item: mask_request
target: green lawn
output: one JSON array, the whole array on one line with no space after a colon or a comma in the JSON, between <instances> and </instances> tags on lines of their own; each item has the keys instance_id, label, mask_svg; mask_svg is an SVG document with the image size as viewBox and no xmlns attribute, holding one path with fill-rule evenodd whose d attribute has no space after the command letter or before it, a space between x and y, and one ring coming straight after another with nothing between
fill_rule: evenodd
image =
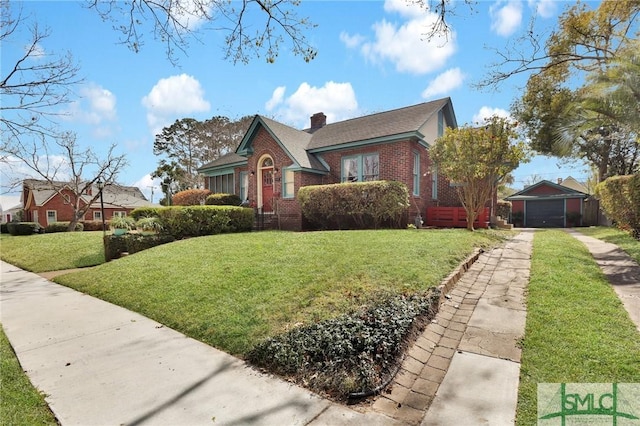
<instances>
[{"instance_id":1,"label":"green lawn","mask_svg":"<svg viewBox=\"0 0 640 426\"><path fill-rule=\"evenodd\" d=\"M219 235L189 239L157 247L83 271L55 278L60 283L135 311L202 341L241 357L259 340L279 333L295 323L309 323L336 316L369 302L384 293L413 292L435 286L477 247L495 244L509 233L490 231L471 232L459 230L394 230L292 233L288 232L268 232Z\"/></svg>"},{"instance_id":2,"label":"green lawn","mask_svg":"<svg viewBox=\"0 0 640 426\"><path fill-rule=\"evenodd\" d=\"M1 326L0 327L0 424L7 425L58 425L57 421L46 403L43 396L32 386L28 378L24 373L11 347Z\"/></svg>"},{"instance_id":3,"label":"green lawn","mask_svg":"<svg viewBox=\"0 0 640 426\"><path fill-rule=\"evenodd\" d=\"M528 291L526 332L522 344L523 348L517 418L517 425L536 425L537 402L536 395L538 383L563 383L585 382L592 383L637 382L640 377L640 336L619 299L582 243L561 230L537 231L534 240L531 275Z\"/></svg>"},{"instance_id":4,"label":"green lawn","mask_svg":"<svg viewBox=\"0 0 640 426\"><path fill-rule=\"evenodd\" d=\"M636 240L627 232L622 231L614 227L589 227L587 228L576 228L574 229L584 234L618 246L633 258L636 262L640 264L640 241Z\"/></svg>"},{"instance_id":5,"label":"green lawn","mask_svg":"<svg viewBox=\"0 0 640 426\"><path fill-rule=\"evenodd\" d=\"M6 234L0 234L0 259L19 267L36 273L41 272L77 268L97 265L104 262L104 252L102 236L102 231L70 232L44 234L39 234L27 236L13 236Z\"/></svg>"}]
</instances>

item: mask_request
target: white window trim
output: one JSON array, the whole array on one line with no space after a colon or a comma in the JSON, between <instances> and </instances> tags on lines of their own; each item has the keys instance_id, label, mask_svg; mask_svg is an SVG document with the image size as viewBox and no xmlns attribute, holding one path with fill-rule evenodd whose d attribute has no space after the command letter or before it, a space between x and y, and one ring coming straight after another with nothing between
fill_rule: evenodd
<instances>
[{"instance_id":1,"label":"white window trim","mask_svg":"<svg viewBox=\"0 0 640 426\"><path fill-rule=\"evenodd\" d=\"M57 222L57 211L55 210L47 210L46 213L47 225L49 225ZM55 220L51 221L49 219L50 213L53 213L54 219Z\"/></svg>"},{"instance_id":2,"label":"white window trim","mask_svg":"<svg viewBox=\"0 0 640 426\"><path fill-rule=\"evenodd\" d=\"M288 168L284 168L282 174L282 199L290 199L294 198L295 194L295 172ZM292 188L291 194L287 190L287 184L290 183ZM287 176L290 172L291 182L287 181Z\"/></svg>"},{"instance_id":3,"label":"white window trim","mask_svg":"<svg viewBox=\"0 0 640 426\"><path fill-rule=\"evenodd\" d=\"M102 212L100 211L93 211L93 219L94 221L98 220L102 220Z\"/></svg>"},{"instance_id":4,"label":"white window trim","mask_svg":"<svg viewBox=\"0 0 640 426\"><path fill-rule=\"evenodd\" d=\"M376 180L380 180L380 157L378 152L371 152L369 153L365 153L353 155L345 156L341 158L341 182L344 183L349 182L345 173L345 169L344 164L345 160L356 159L357 163L358 171L357 178L358 178L355 182L367 182L364 178L364 157L371 156L376 156L378 160L378 176Z\"/></svg>"}]
</instances>

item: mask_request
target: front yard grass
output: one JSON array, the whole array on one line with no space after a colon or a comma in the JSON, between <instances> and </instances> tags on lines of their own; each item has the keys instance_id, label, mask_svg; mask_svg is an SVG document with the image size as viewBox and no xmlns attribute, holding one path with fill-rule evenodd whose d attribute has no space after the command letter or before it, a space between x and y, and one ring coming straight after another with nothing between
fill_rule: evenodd
<instances>
[{"instance_id":1,"label":"front yard grass","mask_svg":"<svg viewBox=\"0 0 640 426\"><path fill-rule=\"evenodd\" d=\"M37 273L42 272L78 268L97 265L104 262L104 252L102 236L102 231L88 231L84 232L69 232L45 234L38 234L27 236L13 236L6 234L0 234L0 259L26 270Z\"/></svg>"},{"instance_id":2,"label":"front yard grass","mask_svg":"<svg viewBox=\"0 0 640 426\"><path fill-rule=\"evenodd\" d=\"M509 233L486 231L471 232L459 230L399 230L310 232L304 233L268 232L220 235L189 239L157 247L86 270L57 277L57 282L135 311L215 347L242 357L259 341L278 334L299 323L308 324L340 315L380 298L384 294L414 293L435 286L477 247L495 245Z\"/></svg>"},{"instance_id":3,"label":"front yard grass","mask_svg":"<svg viewBox=\"0 0 640 426\"><path fill-rule=\"evenodd\" d=\"M592 383L637 382L640 375L640 335L628 315L621 302L584 245L563 231L536 231L534 241L531 274L527 300L527 316L525 336L522 342L523 351L520 378L517 419L517 425L537 424L537 383Z\"/></svg>"},{"instance_id":4,"label":"front yard grass","mask_svg":"<svg viewBox=\"0 0 640 426\"><path fill-rule=\"evenodd\" d=\"M593 227L575 228L575 230L585 235L596 238L609 243L615 244L623 250L639 264L640 264L640 241L636 240L628 233L614 227L603 227Z\"/></svg>"},{"instance_id":5,"label":"front yard grass","mask_svg":"<svg viewBox=\"0 0 640 426\"><path fill-rule=\"evenodd\" d=\"M0 325L0 423L7 425L58 425L55 417L50 410L43 397L32 385L23 371L3 330Z\"/></svg>"}]
</instances>

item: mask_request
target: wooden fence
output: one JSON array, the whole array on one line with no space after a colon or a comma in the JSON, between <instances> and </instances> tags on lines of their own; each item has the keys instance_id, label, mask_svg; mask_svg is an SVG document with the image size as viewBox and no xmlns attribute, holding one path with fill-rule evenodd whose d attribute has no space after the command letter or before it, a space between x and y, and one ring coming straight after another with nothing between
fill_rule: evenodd
<instances>
[{"instance_id":1,"label":"wooden fence","mask_svg":"<svg viewBox=\"0 0 640 426\"><path fill-rule=\"evenodd\" d=\"M462 207L428 207L426 223L427 226L448 227L467 228L466 214L466 210ZM474 228L488 228L490 219L489 216L489 208L485 207L479 214L474 223Z\"/></svg>"}]
</instances>

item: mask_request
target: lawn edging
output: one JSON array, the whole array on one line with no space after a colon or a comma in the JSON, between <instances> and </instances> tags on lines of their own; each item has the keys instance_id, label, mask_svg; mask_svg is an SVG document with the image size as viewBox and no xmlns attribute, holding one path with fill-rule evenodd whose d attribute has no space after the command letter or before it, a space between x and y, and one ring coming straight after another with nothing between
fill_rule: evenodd
<instances>
[{"instance_id":1,"label":"lawn edging","mask_svg":"<svg viewBox=\"0 0 640 426\"><path fill-rule=\"evenodd\" d=\"M445 278L437 288L440 293L439 306L446 300L447 294L452 290L455 285L477 260L481 254L485 252L485 250L481 248L476 248L460 265ZM435 312L439 311L439 307Z\"/></svg>"}]
</instances>

